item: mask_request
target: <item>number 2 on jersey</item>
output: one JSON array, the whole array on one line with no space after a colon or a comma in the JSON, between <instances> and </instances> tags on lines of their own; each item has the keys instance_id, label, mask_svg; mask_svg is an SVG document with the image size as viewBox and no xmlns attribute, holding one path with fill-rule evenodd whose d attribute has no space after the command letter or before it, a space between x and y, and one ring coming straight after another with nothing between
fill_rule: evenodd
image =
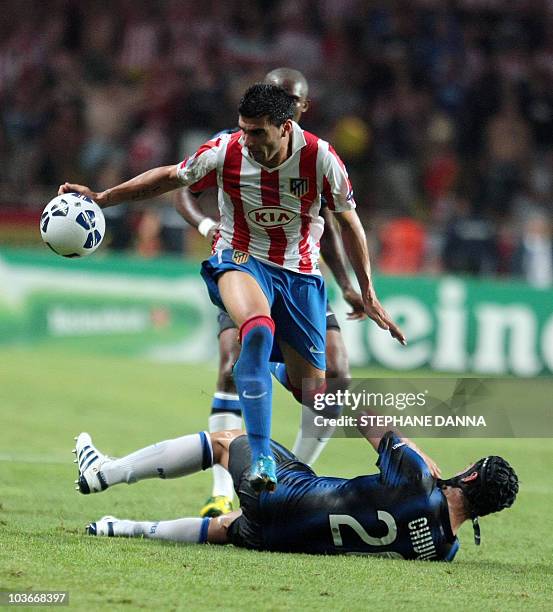
<instances>
[{"instance_id":1,"label":"number 2 on jersey","mask_svg":"<svg viewBox=\"0 0 553 612\"><path fill-rule=\"evenodd\" d=\"M397 536L397 526L395 520L392 515L387 512L382 510L377 510L377 518L388 526L388 531L386 535L379 538L369 535L364 528L356 519L349 515L343 514L333 514L329 515L329 522L334 544L337 548L343 546L343 542L340 527L344 525L350 526L366 544L373 546L383 546L388 545L394 542Z\"/></svg>"}]
</instances>

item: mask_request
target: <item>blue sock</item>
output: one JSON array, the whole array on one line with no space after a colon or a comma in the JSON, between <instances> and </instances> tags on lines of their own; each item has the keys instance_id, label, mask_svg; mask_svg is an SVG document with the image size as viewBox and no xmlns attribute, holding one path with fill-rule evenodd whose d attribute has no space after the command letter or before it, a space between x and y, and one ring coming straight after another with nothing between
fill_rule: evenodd
<instances>
[{"instance_id":1,"label":"blue sock","mask_svg":"<svg viewBox=\"0 0 553 612\"><path fill-rule=\"evenodd\" d=\"M273 343L273 333L267 325L259 324L251 327L242 339L242 350L233 370L233 374L242 407L242 411L254 462L260 454L271 456L270 447L271 415L272 407L272 383L269 365L269 359Z\"/></svg>"},{"instance_id":2,"label":"blue sock","mask_svg":"<svg viewBox=\"0 0 553 612\"><path fill-rule=\"evenodd\" d=\"M286 366L284 363L274 362L270 362L269 366L272 373L275 378L288 390L290 390L287 373Z\"/></svg>"}]
</instances>

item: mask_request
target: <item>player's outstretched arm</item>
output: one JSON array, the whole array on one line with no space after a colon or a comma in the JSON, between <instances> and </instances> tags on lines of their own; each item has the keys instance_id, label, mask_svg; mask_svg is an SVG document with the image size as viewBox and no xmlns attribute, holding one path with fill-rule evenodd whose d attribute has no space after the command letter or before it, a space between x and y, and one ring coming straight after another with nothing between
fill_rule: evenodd
<instances>
[{"instance_id":1,"label":"player's outstretched arm","mask_svg":"<svg viewBox=\"0 0 553 612\"><path fill-rule=\"evenodd\" d=\"M151 169L121 184L101 192L94 192L87 186L65 182L58 188L58 195L71 192L81 193L93 199L100 207L104 208L128 201L142 200L161 195L182 186L177 176L177 165L171 165Z\"/></svg>"},{"instance_id":2,"label":"player's outstretched arm","mask_svg":"<svg viewBox=\"0 0 553 612\"><path fill-rule=\"evenodd\" d=\"M199 231L199 233L211 240L212 240L219 224L213 219L202 212L197 202L197 196L190 191L186 186L175 192L175 198L174 203L176 211L182 216L184 220Z\"/></svg>"},{"instance_id":3,"label":"player's outstretched arm","mask_svg":"<svg viewBox=\"0 0 553 612\"><path fill-rule=\"evenodd\" d=\"M342 292L343 299L352 307L352 311L348 313L347 317L351 320L360 320L366 318L363 301L362 297L354 288L350 281L347 269L347 265L339 231L336 226L333 213L330 212L326 206L320 211L325 220L325 229L320 241L321 253Z\"/></svg>"},{"instance_id":4,"label":"player's outstretched arm","mask_svg":"<svg viewBox=\"0 0 553 612\"><path fill-rule=\"evenodd\" d=\"M402 344L406 345L406 339L403 333L382 307L377 297L372 283L370 262L367 243L364 229L355 210L348 210L334 213L342 232L342 240L347 254L359 283L366 313L381 328L389 331L392 336Z\"/></svg>"},{"instance_id":5,"label":"player's outstretched arm","mask_svg":"<svg viewBox=\"0 0 553 612\"><path fill-rule=\"evenodd\" d=\"M385 428L378 426L366 425L357 427L360 432L377 452L382 439L385 434L391 431L399 438L401 442L413 449L426 463L433 477L436 478L441 478L441 470L436 462L416 445L413 441L408 438L403 436L401 432L394 428ZM376 413L366 410L361 413L363 415L375 415Z\"/></svg>"}]
</instances>

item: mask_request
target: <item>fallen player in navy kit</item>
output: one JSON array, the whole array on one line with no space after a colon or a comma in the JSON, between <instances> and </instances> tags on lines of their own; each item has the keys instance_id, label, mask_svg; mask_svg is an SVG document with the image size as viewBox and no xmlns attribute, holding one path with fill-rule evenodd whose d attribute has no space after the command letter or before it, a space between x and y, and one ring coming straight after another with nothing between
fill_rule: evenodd
<instances>
[{"instance_id":1,"label":"fallen player in navy kit","mask_svg":"<svg viewBox=\"0 0 553 612\"><path fill-rule=\"evenodd\" d=\"M79 468L77 487L84 494L100 492L116 484L155 477L168 478L188 475L218 463L230 471L241 506L240 510L215 518L188 518L155 522L123 520L108 516L86 526L90 535L105 536L142 537L192 543L233 544L240 547L260 550L322 554L365 554L396 558L452 561L459 547L456 534L463 521L472 520L477 544L481 538L477 518L512 506L518 491L518 479L510 465L502 457L490 456L481 459L462 472L446 480L438 478L438 467L409 440L389 431L381 439L367 438L377 450L379 473L349 479L317 476L309 466L301 462L287 449L272 440L272 448L277 464L279 486L274 493L254 491L247 477L251 462L251 452L244 431L232 430L209 434L204 432L166 441L140 450L120 459L109 458L96 449L87 433L78 435L75 451Z\"/></svg>"}]
</instances>

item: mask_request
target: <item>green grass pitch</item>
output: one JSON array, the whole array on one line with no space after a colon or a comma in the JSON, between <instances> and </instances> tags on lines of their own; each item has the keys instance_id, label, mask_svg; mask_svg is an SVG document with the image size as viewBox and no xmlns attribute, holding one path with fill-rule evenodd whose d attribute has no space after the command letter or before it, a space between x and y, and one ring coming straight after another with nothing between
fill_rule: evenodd
<instances>
[{"instance_id":1,"label":"green grass pitch","mask_svg":"<svg viewBox=\"0 0 553 612\"><path fill-rule=\"evenodd\" d=\"M204 429L216 372L210 367L155 364L120 358L88 357L49 350L11 349L0 350L0 590L68 590L71 608L87 610L329 610L398 609L551 610L553 548L551 523L553 446L550 440L430 440L421 442L447 475L487 453L503 454L515 467L522 483L519 498L512 509L482 520L483 546L474 547L471 526L465 525L460 533L461 549L454 564L410 562L363 557L319 557L252 552L229 547L173 545L141 540L95 539L84 535L84 524L108 513L124 518L167 519L196 514L210 490L210 474L204 473L184 479L147 481L86 497L73 490L75 474L71 451L74 434L88 429L101 449L110 454L122 454L153 442ZM373 472L376 454L362 440L332 440L315 469L320 473L349 476ZM300 415L293 401L278 389L273 412L274 438L291 446Z\"/></svg>"}]
</instances>

